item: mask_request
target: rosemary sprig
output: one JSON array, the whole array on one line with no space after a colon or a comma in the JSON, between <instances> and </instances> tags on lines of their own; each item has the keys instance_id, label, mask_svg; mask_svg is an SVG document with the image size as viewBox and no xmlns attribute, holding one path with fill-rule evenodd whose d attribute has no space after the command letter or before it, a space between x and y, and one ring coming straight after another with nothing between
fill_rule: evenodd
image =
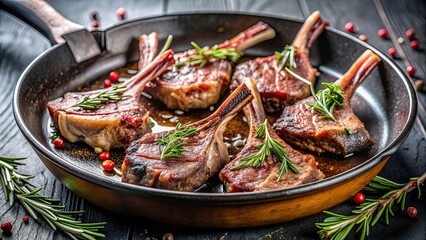
<instances>
[{"instance_id":1,"label":"rosemary sprig","mask_svg":"<svg viewBox=\"0 0 426 240\"><path fill-rule=\"evenodd\" d=\"M188 124L182 125L178 123L175 128L175 130L169 132L165 135L163 134L159 139L158 137L155 141L159 143L160 159L175 157L179 157L182 152L184 151L183 147L185 143L181 141L183 138L191 136L196 134L197 129L194 127L189 127Z\"/></svg>"},{"instance_id":2,"label":"rosemary sprig","mask_svg":"<svg viewBox=\"0 0 426 240\"><path fill-rule=\"evenodd\" d=\"M421 194L420 185L426 180L426 171L421 177L415 178L411 178L407 184L399 184L379 176L375 177L372 182L363 190L372 192L384 194L378 199L366 199L366 202L356 207L356 209L352 211L353 215L346 216L327 211L323 211L328 217L321 223L316 223L316 227L319 229L318 233L322 239L345 239L354 227L357 225L356 232L360 232L360 239L363 239L369 235L370 229L373 226L384 216L386 224L389 224L389 216L394 216L392 209L395 203L400 204L402 211L405 207L406 194L417 188L419 199Z\"/></svg>"},{"instance_id":3,"label":"rosemary sprig","mask_svg":"<svg viewBox=\"0 0 426 240\"><path fill-rule=\"evenodd\" d=\"M28 181L30 179L34 176L20 174L15 171L19 165L25 165L20 161L26 158L12 158L0 156L0 178L5 196L6 201L8 201L11 207L14 203L14 199L18 200L32 217L37 220L41 216L55 231L60 230L72 239L87 239L92 240L96 237L104 237L106 236L98 231L104 228L106 222L90 223L83 223L75 218L85 212L83 211L64 211L65 206L59 205L60 200L40 194L41 188L37 188Z\"/></svg>"},{"instance_id":4,"label":"rosemary sprig","mask_svg":"<svg viewBox=\"0 0 426 240\"><path fill-rule=\"evenodd\" d=\"M238 61L239 59L243 54L242 52L238 52L233 48L217 48L217 46L210 47L206 47L202 48L194 42L191 42L191 45L194 47L197 52L197 54L191 55L189 56L188 60L180 62L175 63L174 66L179 67L181 67L188 64L191 65L198 65L202 68L209 60L213 58L220 59L226 59L234 63Z\"/></svg>"},{"instance_id":5,"label":"rosemary sprig","mask_svg":"<svg viewBox=\"0 0 426 240\"><path fill-rule=\"evenodd\" d=\"M284 150L285 146L278 141L270 137L267 127L267 119L259 127L255 134L255 138L264 138L264 142L254 147L260 149L259 151L241 159L239 163L231 168L231 170L234 170L245 167L251 167L255 168L262 164L267 156L271 156L272 153L281 164L279 171L279 175L277 181L279 181L284 173L288 174L288 168L290 168L294 173L298 173L298 169L294 166L292 161L289 158Z\"/></svg>"},{"instance_id":6,"label":"rosemary sprig","mask_svg":"<svg viewBox=\"0 0 426 240\"><path fill-rule=\"evenodd\" d=\"M290 45L286 45L284 48L284 50L280 52L275 51L276 59L277 63L279 63L279 68L281 71L284 67L288 67L292 69L297 67L295 59L295 52L296 48L294 46Z\"/></svg>"},{"instance_id":7,"label":"rosemary sprig","mask_svg":"<svg viewBox=\"0 0 426 240\"><path fill-rule=\"evenodd\" d=\"M340 86L333 83L327 83L323 82L322 85L326 87L326 89L317 91L316 94L311 82L297 74L287 67L284 69L290 74L299 80L309 85L310 89L312 95L315 100L315 103L309 102L306 104L311 107L316 111L324 114L319 117L322 119L330 119L336 121L335 117L333 115L333 111L335 106L343 106L344 97L341 90Z\"/></svg>"},{"instance_id":8,"label":"rosemary sprig","mask_svg":"<svg viewBox=\"0 0 426 240\"><path fill-rule=\"evenodd\" d=\"M96 109L100 107L104 104L108 102L116 102L128 97L130 96L126 95L123 95L123 93L126 89L126 86L120 83L109 88L92 97L89 95L85 95L81 101L75 104L68 108L77 107L79 107L85 109Z\"/></svg>"}]
</instances>

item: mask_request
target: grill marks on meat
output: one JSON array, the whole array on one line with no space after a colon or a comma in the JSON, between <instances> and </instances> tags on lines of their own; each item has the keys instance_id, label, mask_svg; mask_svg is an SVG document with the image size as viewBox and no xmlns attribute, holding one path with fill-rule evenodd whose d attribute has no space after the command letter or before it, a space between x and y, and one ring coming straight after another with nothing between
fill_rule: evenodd
<instances>
[{"instance_id":1,"label":"grill marks on meat","mask_svg":"<svg viewBox=\"0 0 426 240\"><path fill-rule=\"evenodd\" d=\"M351 98L357 88L380 61L379 57L369 50L367 50L360 56L342 78L336 81L335 84L340 85L343 94L345 98L343 106L334 108L333 115L337 118L335 122L329 119L319 119L321 114L315 111L305 103L315 101L312 96L299 102L294 105L286 107L281 116L274 125L274 128L280 136L288 142L301 148L320 153L327 152L344 155L365 149L372 143L370 136L364 125L353 112L351 105ZM346 133L349 129L350 134Z\"/></svg>"},{"instance_id":2,"label":"grill marks on meat","mask_svg":"<svg viewBox=\"0 0 426 240\"><path fill-rule=\"evenodd\" d=\"M174 67L167 72L150 83L147 87L147 92L164 103L168 108L185 110L201 108L206 108L216 103L229 85L232 72L232 65L228 60L212 59L203 67L196 65L186 65L180 68ZM263 22L260 22L230 40L218 45L218 48L234 48L238 51L242 51L260 42L273 38L275 35L275 31ZM185 61L192 55L197 53L193 49L182 53L176 54L175 58L177 62Z\"/></svg>"},{"instance_id":3,"label":"grill marks on meat","mask_svg":"<svg viewBox=\"0 0 426 240\"><path fill-rule=\"evenodd\" d=\"M250 167L246 167L234 170L230 169L239 163L241 159L259 151L255 146L263 143L263 139L259 139L254 137L259 125L263 123L266 118L264 110L262 106L261 98L258 92L254 81L250 80L246 82L254 96L254 100L244 108L244 112L249 120L250 126L250 134L247 139L247 143L240 153L239 152L234 160L233 160L222 169L219 176L225 187L227 192L257 191L261 191L281 189L292 187L319 180L324 178L324 174L317 168L315 158L309 154L303 154L282 141L268 123L268 131L271 137L286 146L285 150L299 172L297 174L288 169L288 174L284 173L279 181L278 180L281 163L276 160L274 156L270 156L266 158L263 164L255 168Z\"/></svg>"},{"instance_id":4,"label":"grill marks on meat","mask_svg":"<svg viewBox=\"0 0 426 240\"><path fill-rule=\"evenodd\" d=\"M310 93L309 86L298 80L284 70L279 70L280 64L276 60L276 55L268 57L259 58L242 63L237 66L232 79L231 90L243 83L246 77L255 79L266 111L271 113L281 111L287 105L293 104L297 101L308 97ZM316 11L309 16L299 31L292 44L296 49L296 54L295 59L297 66L293 71L313 83L315 82L316 74L317 71L311 66L309 56L309 49L325 27L325 23L321 19L319 11Z\"/></svg>"},{"instance_id":5,"label":"grill marks on meat","mask_svg":"<svg viewBox=\"0 0 426 240\"><path fill-rule=\"evenodd\" d=\"M151 131L148 125L148 117L149 113L139 101L140 95L147 83L162 73L170 66L174 64L173 51L170 50L157 57L151 62L146 64L143 69L130 79L122 84L127 87L123 94L131 96L117 102L107 102L98 109L88 110L82 109L78 107L69 107L79 102L87 95L94 96L105 90L104 89L86 92L70 92L59 98L48 102L47 106L56 128L60 130L62 136L71 142L83 141L94 148L97 147L104 149L127 147L131 142L146 133Z\"/></svg>"},{"instance_id":6,"label":"grill marks on meat","mask_svg":"<svg viewBox=\"0 0 426 240\"><path fill-rule=\"evenodd\" d=\"M193 191L203 185L208 179L219 171L229 160L227 148L223 141L223 133L226 127L227 122L235 116L239 110L243 108L253 98L249 90L245 85L240 85L211 116L190 125L197 128L197 134L181 140L186 144L183 146L184 152L177 158L172 158L160 159L159 144L154 141L169 132L155 133L149 133L145 135L140 139L133 142L127 150L125 158L122 167L122 182L126 182L149 187L181 191Z\"/></svg>"}]
</instances>

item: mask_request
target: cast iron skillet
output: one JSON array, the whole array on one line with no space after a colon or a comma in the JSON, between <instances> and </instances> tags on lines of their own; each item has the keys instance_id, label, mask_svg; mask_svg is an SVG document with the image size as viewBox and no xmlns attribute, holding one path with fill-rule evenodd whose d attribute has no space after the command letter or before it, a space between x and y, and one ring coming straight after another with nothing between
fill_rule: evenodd
<instances>
[{"instance_id":1,"label":"cast iron skillet","mask_svg":"<svg viewBox=\"0 0 426 240\"><path fill-rule=\"evenodd\" d=\"M246 193L221 193L179 192L155 189L122 183L116 178L105 176L99 166L99 162L87 160L93 156L82 154L76 149L72 155L69 151L54 150L49 141L49 116L45 106L47 102L94 80L114 69L121 67L138 59L137 40L140 34L157 31L162 42L168 34L174 35L173 50L178 51L188 49L190 40L204 46L212 45L231 37L259 21L263 21L271 25L277 32L277 36L273 39L258 45L246 51L247 56L267 56L291 42L302 23L297 21L283 18L231 13L197 13L195 14L183 14L146 18L127 22L109 28L104 31L92 32L102 50L102 54L82 63L77 64L66 43L55 45L43 53L30 64L20 78L15 89L13 103L14 113L18 126L48 169L67 187L82 197L98 205L123 214L136 215L174 224L201 227L235 227L263 225L287 221L316 213L342 202L363 188L383 167L391 156L408 136L416 114L416 103L415 94L409 81L398 67L382 53L369 45L341 31L331 28L326 28L313 47L310 54L313 65L319 68L322 73L320 81L335 79L340 74L347 70L350 66L366 49L370 49L382 58L382 62L358 90L353 100L354 109L369 130L376 142L375 147L371 150L362 163L344 172L321 181L283 190ZM216 31L220 28L225 31Z\"/></svg>"}]
</instances>

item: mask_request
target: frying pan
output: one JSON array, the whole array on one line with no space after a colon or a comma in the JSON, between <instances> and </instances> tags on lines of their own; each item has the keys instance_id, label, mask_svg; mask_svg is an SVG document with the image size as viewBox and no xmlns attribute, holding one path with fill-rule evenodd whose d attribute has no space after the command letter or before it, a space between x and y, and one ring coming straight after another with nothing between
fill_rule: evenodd
<instances>
[{"instance_id":1,"label":"frying pan","mask_svg":"<svg viewBox=\"0 0 426 240\"><path fill-rule=\"evenodd\" d=\"M303 23L291 19L236 13L197 13L160 16L125 22L102 31L90 32L103 52L78 63L68 43L62 43L55 45L40 55L29 65L20 78L15 89L13 103L15 119L20 129L47 168L68 188L80 196L98 205L119 213L141 216L164 222L195 227L230 227L257 226L287 221L314 214L338 204L344 201L362 189L384 166L390 157L408 136L415 118L417 105L413 88L404 74L390 59L373 47L341 31L331 28L325 30L311 49L311 62L322 72L319 81L334 80L350 67L354 60L369 48L382 58L382 63L370 75L358 90L352 102L355 112L365 124L376 142L373 148L365 155L361 155L363 161L350 169L321 181L283 190L243 193L191 192L180 192L148 188L122 183L116 177L104 176L94 154L84 150L85 146L81 144L82 153L77 150L65 151L53 149L49 141L49 115L46 109L47 102L94 80L114 69L121 67L138 60L137 40L140 34L157 31L162 42L171 33L174 37L173 48L176 52L190 48L189 42L194 41L204 46L213 45L231 37L259 21L265 21L277 31L277 36L273 39L255 46L244 53L249 56L267 56L291 41Z\"/></svg>"}]
</instances>

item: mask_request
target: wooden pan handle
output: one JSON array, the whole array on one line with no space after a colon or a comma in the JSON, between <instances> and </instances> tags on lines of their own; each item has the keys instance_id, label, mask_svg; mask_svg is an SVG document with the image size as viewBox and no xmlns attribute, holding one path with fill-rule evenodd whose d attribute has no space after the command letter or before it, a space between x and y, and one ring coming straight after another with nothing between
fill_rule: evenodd
<instances>
[{"instance_id":1,"label":"wooden pan handle","mask_svg":"<svg viewBox=\"0 0 426 240\"><path fill-rule=\"evenodd\" d=\"M33 27L45 36L50 40L52 44L61 43L66 42L61 36L64 34L85 28L83 26L70 21L64 17L58 12L50 5L46 2L42 0L2 0L0 3L7 11L16 16L27 23Z\"/></svg>"}]
</instances>

